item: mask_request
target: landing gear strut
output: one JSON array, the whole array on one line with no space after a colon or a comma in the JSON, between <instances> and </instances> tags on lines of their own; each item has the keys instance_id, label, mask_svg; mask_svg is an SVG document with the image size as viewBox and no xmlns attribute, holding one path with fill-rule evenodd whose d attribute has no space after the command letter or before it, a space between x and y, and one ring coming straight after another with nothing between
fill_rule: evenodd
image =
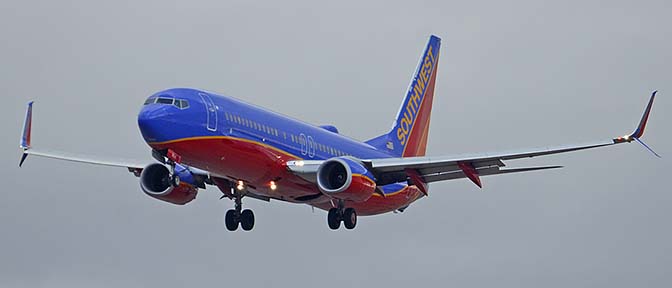
<instances>
[{"instance_id":1,"label":"landing gear strut","mask_svg":"<svg viewBox=\"0 0 672 288\"><path fill-rule=\"evenodd\" d=\"M342 221L346 229L351 229L355 228L357 221L357 216L356 212L354 208L344 208L344 202L339 200L338 207L332 208L328 211L327 220L329 228L333 230L337 230L340 226L341 222Z\"/></svg>"},{"instance_id":2,"label":"landing gear strut","mask_svg":"<svg viewBox=\"0 0 672 288\"><path fill-rule=\"evenodd\" d=\"M181 156L175 152L169 149L162 151L152 150L152 155L156 160L169 166L170 176L168 180L171 186L176 187L180 186L180 177L176 173L176 166L181 160Z\"/></svg>"},{"instance_id":3,"label":"landing gear strut","mask_svg":"<svg viewBox=\"0 0 672 288\"><path fill-rule=\"evenodd\" d=\"M239 224L243 230L248 231L253 229L255 220L254 215L252 210L247 209L243 210L242 207L242 199L244 195L232 189L232 193L235 204L235 208L227 211L225 215L225 225L228 231L237 231Z\"/></svg>"}]
</instances>

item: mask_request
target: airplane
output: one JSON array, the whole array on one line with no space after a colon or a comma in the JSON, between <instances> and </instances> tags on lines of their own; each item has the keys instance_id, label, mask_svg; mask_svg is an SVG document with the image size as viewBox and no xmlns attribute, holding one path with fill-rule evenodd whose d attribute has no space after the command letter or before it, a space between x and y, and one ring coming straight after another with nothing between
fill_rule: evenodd
<instances>
[{"instance_id":1,"label":"airplane","mask_svg":"<svg viewBox=\"0 0 672 288\"><path fill-rule=\"evenodd\" d=\"M157 92L147 98L138 115L137 122L142 135L157 162L150 163L86 156L31 147L31 136L33 101L28 104L20 145L23 150L19 166L23 165L28 155L125 168L139 178L140 188L146 195L172 204L183 205L195 199L199 191L209 185L216 186L225 198L232 200L235 208L227 211L223 220L228 231L253 229L255 222L254 212L243 208L242 199L249 198L267 201L275 200L308 205L327 211L327 225L332 230L340 229L341 222L346 229L356 228L358 216L373 215L391 212L402 212L414 202L429 195L429 183L466 178L482 188L481 177L562 168L558 166L505 168L504 161L603 147L636 141L660 158L642 139L657 91L652 93L640 122L632 134L584 145L571 145L514 152L484 153L465 155L425 156L440 52L440 38L432 34L424 50L392 127L388 132L367 141L361 142L340 134L337 128L331 125L317 126L226 96L207 91L188 88L175 88Z\"/></svg>"}]
</instances>

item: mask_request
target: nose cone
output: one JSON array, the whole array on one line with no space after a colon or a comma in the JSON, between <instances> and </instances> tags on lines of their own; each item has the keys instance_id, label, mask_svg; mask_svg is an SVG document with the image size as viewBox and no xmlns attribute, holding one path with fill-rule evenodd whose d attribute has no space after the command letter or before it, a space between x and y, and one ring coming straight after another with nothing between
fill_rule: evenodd
<instances>
[{"instance_id":1,"label":"nose cone","mask_svg":"<svg viewBox=\"0 0 672 288\"><path fill-rule=\"evenodd\" d=\"M170 128L169 120L173 114L170 111L170 106L162 105L144 105L138 115L138 126L146 142L160 142L167 136L166 133Z\"/></svg>"}]
</instances>

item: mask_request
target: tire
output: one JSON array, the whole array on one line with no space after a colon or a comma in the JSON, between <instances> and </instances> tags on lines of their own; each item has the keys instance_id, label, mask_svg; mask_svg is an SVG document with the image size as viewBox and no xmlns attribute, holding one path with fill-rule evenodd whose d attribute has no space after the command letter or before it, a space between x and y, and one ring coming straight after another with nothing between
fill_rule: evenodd
<instances>
[{"instance_id":1,"label":"tire","mask_svg":"<svg viewBox=\"0 0 672 288\"><path fill-rule=\"evenodd\" d=\"M233 231L237 230L239 223L238 219L236 219L236 211L232 209L226 212L225 217L225 225L228 231Z\"/></svg>"},{"instance_id":2,"label":"tire","mask_svg":"<svg viewBox=\"0 0 672 288\"><path fill-rule=\"evenodd\" d=\"M241 227L244 231L250 231L254 226L255 218L252 210L247 209L242 211L240 219Z\"/></svg>"},{"instance_id":3,"label":"tire","mask_svg":"<svg viewBox=\"0 0 672 288\"><path fill-rule=\"evenodd\" d=\"M328 211L327 220L329 228L333 230L337 230L340 226L341 220L339 216L338 209L336 208L332 208Z\"/></svg>"},{"instance_id":4,"label":"tire","mask_svg":"<svg viewBox=\"0 0 672 288\"><path fill-rule=\"evenodd\" d=\"M180 184L180 179L178 175L174 175L171 179L171 185L174 187L178 187Z\"/></svg>"},{"instance_id":5,"label":"tire","mask_svg":"<svg viewBox=\"0 0 672 288\"><path fill-rule=\"evenodd\" d=\"M346 229L354 229L357 223L357 215L354 209L352 208L346 208L343 213L343 219L344 225Z\"/></svg>"}]
</instances>

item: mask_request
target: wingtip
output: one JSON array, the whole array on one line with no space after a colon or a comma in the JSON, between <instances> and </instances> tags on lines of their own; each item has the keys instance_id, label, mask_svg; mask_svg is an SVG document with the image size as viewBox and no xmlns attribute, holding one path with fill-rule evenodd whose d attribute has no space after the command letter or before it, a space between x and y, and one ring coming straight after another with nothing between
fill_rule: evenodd
<instances>
[{"instance_id":1,"label":"wingtip","mask_svg":"<svg viewBox=\"0 0 672 288\"><path fill-rule=\"evenodd\" d=\"M655 156L658 158L662 158L662 156L657 153L649 146L640 139L639 138L635 138L635 140L639 143L650 152Z\"/></svg>"},{"instance_id":2,"label":"wingtip","mask_svg":"<svg viewBox=\"0 0 672 288\"><path fill-rule=\"evenodd\" d=\"M20 147L25 150L29 149L31 146L31 142L32 120L32 113L33 105L34 101L30 101L27 105L26 114L21 136Z\"/></svg>"},{"instance_id":3,"label":"wingtip","mask_svg":"<svg viewBox=\"0 0 672 288\"><path fill-rule=\"evenodd\" d=\"M633 140L631 139L641 138L644 134L647 123L651 112L655 97L658 91L654 90L651 95L647 105L645 109L641 119L636 129L630 135L626 136L625 137L627 142L631 142Z\"/></svg>"},{"instance_id":4,"label":"wingtip","mask_svg":"<svg viewBox=\"0 0 672 288\"><path fill-rule=\"evenodd\" d=\"M28 153L24 152L21 157L19 165L19 168L21 168L26 159L28 155Z\"/></svg>"}]
</instances>

